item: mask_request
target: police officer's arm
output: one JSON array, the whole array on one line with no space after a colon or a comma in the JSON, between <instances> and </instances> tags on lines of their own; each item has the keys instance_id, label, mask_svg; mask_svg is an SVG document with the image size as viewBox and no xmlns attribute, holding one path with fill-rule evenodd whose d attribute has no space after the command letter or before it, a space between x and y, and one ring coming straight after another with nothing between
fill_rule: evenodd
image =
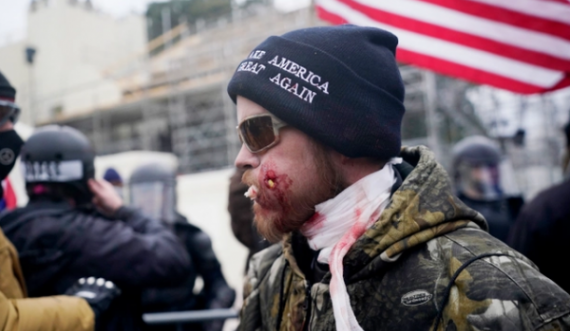
<instances>
[{"instance_id":1,"label":"police officer's arm","mask_svg":"<svg viewBox=\"0 0 570 331\"><path fill-rule=\"evenodd\" d=\"M87 266L89 270L93 270L93 276L106 278L115 282L120 287L158 287L167 285L171 286L184 281L190 272L190 259L186 251L174 234L158 221L152 219L135 209L120 206L108 201L99 201L98 206L104 205L113 209L114 216L119 221L114 221L90 215L78 214L73 226L68 229L68 246L70 250L76 250L79 256L76 263ZM93 192L100 199L106 200L105 196L117 193L110 187L105 187L106 182L102 187L98 186ZM76 236L76 232L89 233L89 236ZM97 188L106 190L100 193ZM101 211L109 213L110 209Z\"/></svg>"},{"instance_id":2,"label":"police officer's arm","mask_svg":"<svg viewBox=\"0 0 570 331\"><path fill-rule=\"evenodd\" d=\"M139 233L153 233L156 231L160 231L164 228L161 223L148 217L137 208L128 207L123 205L122 199L117 193L110 183L103 180L95 180L91 179L88 183L90 189L94 195L93 201L99 211L111 218L123 221Z\"/></svg>"}]
</instances>

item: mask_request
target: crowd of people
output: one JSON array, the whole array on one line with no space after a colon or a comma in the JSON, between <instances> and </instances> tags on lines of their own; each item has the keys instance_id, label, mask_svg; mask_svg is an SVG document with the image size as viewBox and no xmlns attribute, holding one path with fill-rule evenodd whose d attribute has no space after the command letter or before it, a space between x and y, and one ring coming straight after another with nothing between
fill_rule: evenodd
<instances>
[{"instance_id":1,"label":"crowd of people","mask_svg":"<svg viewBox=\"0 0 570 331\"><path fill-rule=\"evenodd\" d=\"M238 134L243 144L235 161L236 170L229 183L228 209L234 234L249 250L239 330L570 330L570 278L558 255L569 249L565 235L570 233L570 181L564 181L525 204L521 195L509 195L501 183L502 150L490 139L482 136L466 137L453 148L452 172L448 174L426 146L401 147L400 129L404 112L404 87L395 58L397 36L376 28L344 25L301 29L270 37L255 48L238 66L226 89L237 107ZM125 182L115 169L107 169L103 180L95 179L95 153L85 135L70 127L55 125L40 127L24 142L13 129L20 111L15 102L16 91L0 73L0 178L6 178L20 155L29 201L26 206L0 212L0 325L3 330L181 330L223 330L223 319L200 323L153 327L142 322L142 313L228 308L234 304L236 293L226 282L209 236L177 211L176 169L158 163L142 164ZM565 129L570 151L570 124ZM196 279L203 279L203 286L197 291ZM123 191L127 186L129 194L125 202Z\"/></svg>"}]
</instances>

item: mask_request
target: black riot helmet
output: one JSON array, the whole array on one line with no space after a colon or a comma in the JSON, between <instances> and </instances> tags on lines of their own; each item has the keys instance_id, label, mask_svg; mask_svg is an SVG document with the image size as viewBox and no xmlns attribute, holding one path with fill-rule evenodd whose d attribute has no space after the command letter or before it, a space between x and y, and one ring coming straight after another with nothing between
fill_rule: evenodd
<instances>
[{"instance_id":1,"label":"black riot helmet","mask_svg":"<svg viewBox=\"0 0 570 331\"><path fill-rule=\"evenodd\" d=\"M452 151L452 173L456 188L458 192L476 200L496 200L502 196L501 180L499 171L499 167L502 161L502 154L498 145L490 139L483 136L472 136L463 139L456 144Z\"/></svg>"},{"instance_id":2,"label":"black riot helmet","mask_svg":"<svg viewBox=\"0 0 570 331\"><path fill-rule=\"evenodd\" d=\"M166 223L173 223L176 219L176 176L175 169L171 166L159 162L145 164L134 170L130 178L129 183L130 192L129 195L131 205L141 208L147 214Z\"/></svg>"},{"instance_id":3,"label":"black riot helmet","mask_svg":"<svg viewBox=\"0 0 570 331\"><path fill-rule=\"evenodd\" d=\"M45 194L61 193L60 188L79 205L89 203L93 198L87 184L88 180L94 178L94 160L95 154L87 137L77 130L68 126L50 125L38 129L29 137L22 149L21 157L27 189L30 196Z\"/></svg>"}]
</instances>

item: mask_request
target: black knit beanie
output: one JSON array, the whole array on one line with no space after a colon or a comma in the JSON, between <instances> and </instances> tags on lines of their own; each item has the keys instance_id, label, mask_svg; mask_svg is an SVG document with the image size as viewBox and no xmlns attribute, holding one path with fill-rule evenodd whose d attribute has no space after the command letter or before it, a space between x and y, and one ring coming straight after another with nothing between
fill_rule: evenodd
<instances>
[{"instance_id":1,"label":"black knit beanie","mask_svg":"<svg viewBox=\"0 0 570 331\"><path fill-rule=\"evenodd\" d=\"M271 36L254 49L247 58L241 62L228 85L228 93L235 103L238 95L257 103L282 120L322 143L349 157L372 157L386 160L399 154L401 143L400 129L404 110L404 87L395 59L395 51L398 41L397 37L386 31L377 28L342 25L327 27L316 27L297 30L278 36Z\"/></svg>"},{"instance_id":2,"label":"black knit beanie","mask_svg":"<svg viewBox=\"0 0 570 331\"><path fill-rule=\"evenodd\" d=\"M13 101L15 100L16 91L15 90L10 84L3 74L0 71L0 99L5 99Z\"/></svg>"}]
</instances>

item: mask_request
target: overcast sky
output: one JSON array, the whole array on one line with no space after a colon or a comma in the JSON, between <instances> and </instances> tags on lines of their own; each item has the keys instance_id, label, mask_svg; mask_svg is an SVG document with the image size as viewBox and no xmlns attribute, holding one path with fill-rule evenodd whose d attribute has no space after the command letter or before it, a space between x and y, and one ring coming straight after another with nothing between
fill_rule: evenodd
<instances>
[{"instance_id":1,"label":"overcast sky","mask_svg":"<svg viewBox=\"0 0 570 331\"><path fill-rule=\"evenodd\" d=\"M8 42L20 39L25 35L26 23L27 10L30 0L0 0L0 45L5 44ZM92 0L93 5L102 11L118 17L127 15L132 12L143 13L147 4L154 1L161 2L156 0Z\"/></svg>"},{"instance_id":2,"label":"overcast sky","mask_svg":"<svg viewBox=\"0 0 570 331\"><path fill-rule=\"evenodd\" d=\"M27 9L31 0L0 0L0 46L23 38L25 34ZM94 6L102 11L117 17L125 16L132 12L139 13L144 12L148 3L153 2L162 2L165 0L91 0ZM309 4L311 0L274 0L276 7L285 11L292 10Z\"/></svg>"}]
</instances>

